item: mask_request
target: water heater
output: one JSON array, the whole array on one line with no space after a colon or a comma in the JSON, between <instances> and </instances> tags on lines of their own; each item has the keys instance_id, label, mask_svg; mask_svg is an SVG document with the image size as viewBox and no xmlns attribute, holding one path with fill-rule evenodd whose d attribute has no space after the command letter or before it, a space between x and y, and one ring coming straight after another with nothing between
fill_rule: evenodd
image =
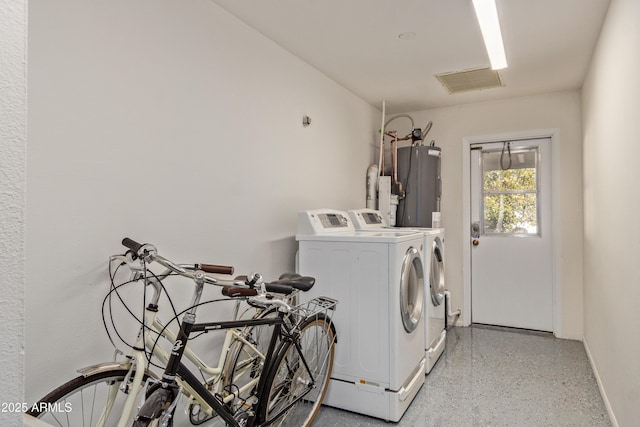
<instances>
[{"instance_id":1,"label":"water heater","mask_svg":"<svg viewBox=\"0 0 640 427\"><path fill-rule=\"evenodd\" d=\"M406 196L400 200L396 215L396 225L403 227L423 227L432 228L432 217L434 212L440 212L441 184L440 172L441 156L441 148L433 146L412 146L398 148L398 179L401 183Z\"/></svg>"}]
</instances>

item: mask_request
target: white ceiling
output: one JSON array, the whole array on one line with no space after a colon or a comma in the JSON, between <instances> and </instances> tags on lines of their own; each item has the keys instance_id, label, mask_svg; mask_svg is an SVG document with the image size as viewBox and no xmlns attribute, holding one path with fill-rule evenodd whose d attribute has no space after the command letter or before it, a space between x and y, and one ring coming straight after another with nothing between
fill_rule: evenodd
<instances>
[{"instance_id":1,"label":"white ceiling","mask_svg":"<svg viewBox=\"0 0 640 427\"><path fill-rule=\"evenodd\" d=\"M380 110L383 99L389 113L405 112L437 107L580 88L582 84L610 0L496 0L509 68L500 71L505 87L452 95L448 93L434 76L436 74L490 66L470 0L212 0L239 19L330 77ZM403 40L398 35L408 32L416 33L414 38Z\"/></svg>"}]
</instances>

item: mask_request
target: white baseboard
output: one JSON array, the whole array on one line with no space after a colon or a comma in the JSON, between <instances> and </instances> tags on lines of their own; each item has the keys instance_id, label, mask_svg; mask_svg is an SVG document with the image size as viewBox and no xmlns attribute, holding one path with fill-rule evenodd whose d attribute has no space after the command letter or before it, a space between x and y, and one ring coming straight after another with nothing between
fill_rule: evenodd
<instances>
[{"instance_id":1,"label":"white baseboard","mask_svg":"<svg viewBox=\"0 0 640 427\"><path fill-rule=\"evenodd\" d=\"M585 349L585 350L589 360L596 379L599 390L604 402L608 414L613 427L619 427L618 423L612 408L601 380L597 368L595 364L588 345L586 339L582 339Z\"/></svg>"}]
</instances>

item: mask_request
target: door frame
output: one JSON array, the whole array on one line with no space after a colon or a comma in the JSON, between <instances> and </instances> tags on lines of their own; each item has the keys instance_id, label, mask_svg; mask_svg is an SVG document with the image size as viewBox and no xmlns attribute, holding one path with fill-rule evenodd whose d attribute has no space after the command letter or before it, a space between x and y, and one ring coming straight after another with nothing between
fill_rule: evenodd
<instances>
[{"instance_id":1,"label":"door frame","mask_svg":"<svg viewBox=\"0 0 640 427\"><path fill-rule=\"evenodd\" d=\"M557 226L560 216L558 209L559 203L559 181L560 174L558 169L560 152L559 147L559 129L543 129L464 137L462 143L462 245L463 289L463 303L462 320L463 326L470 326L472 317L471 290L471 217L470 150L472 144L495 142L501 142L506 140L527 139L550 138L551 152L551 202L552 206L551 217L552 241L552 315L553 333L557 336L561 330L561 295L559 283L560 273L560 264L557 258L560 253L560 240Z\"/></svg>"}]
</instances>

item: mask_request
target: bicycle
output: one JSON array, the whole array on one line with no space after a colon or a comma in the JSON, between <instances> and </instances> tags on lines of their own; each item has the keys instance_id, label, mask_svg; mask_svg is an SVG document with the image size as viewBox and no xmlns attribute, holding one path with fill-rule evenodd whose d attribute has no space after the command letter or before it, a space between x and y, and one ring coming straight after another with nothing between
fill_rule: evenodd
<instances>
[{"instance_id":1,"label":"bicycle","mask_svg":"<svg viewBox=\"0 0 640 427\"><path fill-rule=\"evenodd\" d=\"M290 305L292 293L310 289L315 279L288 273L275 282L265 283L260 275L231 279L222 279L209 274L233 274L233 268L208 264L177 264L159 255L155 247L125 238L122 243L130 250L111 259L131 268L133 278L117 287L113 284L108 296L125 284L141 281L154 290L150 301L145 307L136 341L125 360L102 363L78 370L81 375L57 388L34 405L28 414L62 426L68 425L117 426L171 426L180 395L186 396L190 424L217 423L233 426L290 425L310 425L318 411L327 388L333 363L336 334L329 313L335 310L337 301L321 296L298 306ZM159 300L164 288L163 281L172 274L193 279L195 286L189 307L174 316L174 320L183 314L179 329L176 333L158 319ZM236 301L233 320L201 323L195 322L197 308L212 301L200 302L205 283L221 286L225 301ZM226 331L217 367L212 367L205 364L188 343L193 334L203 334L211 331ZM247 318L238 318L239 301L248 302L256 311ZM150 369L152 356L161 361L164 372L159 376ZM191 361L202 376L202 381L182 362L183 356ZM156 262L167 269L155 275L147 266ZM158 343L161 337L169 341L171 349L167 351ZM92 408L84 408L84 402L92 402ZM275 299L274 292L285 296Z\"/></svg>"}]
</instances>

